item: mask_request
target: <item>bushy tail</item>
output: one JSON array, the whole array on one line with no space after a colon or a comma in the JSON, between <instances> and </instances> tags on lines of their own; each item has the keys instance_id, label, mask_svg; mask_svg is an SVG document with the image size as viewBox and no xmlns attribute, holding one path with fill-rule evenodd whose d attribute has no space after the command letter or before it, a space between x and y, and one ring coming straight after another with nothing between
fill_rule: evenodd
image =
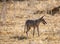
<instances>
[{"instance_id":1,"label":"bushy tail","mask_svg":"<svg viewBox=\"0 0 60 44\"><path fill-rule=\"evenodd\" d=\"M27 27L25 23L24 28L24 33L25 33L27 28L25 27Z\"/></svg>"}]
</instances>

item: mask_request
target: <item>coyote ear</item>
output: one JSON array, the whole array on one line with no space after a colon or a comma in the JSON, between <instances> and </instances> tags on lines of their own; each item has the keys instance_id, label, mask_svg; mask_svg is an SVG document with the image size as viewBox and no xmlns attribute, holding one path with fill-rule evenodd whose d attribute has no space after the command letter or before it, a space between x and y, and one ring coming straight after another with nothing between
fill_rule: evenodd
<instances>
[{"instance_id":1,"label":"coyote ear","mask_svg":"<svg viewBox=\"0 0 60 44\"><path fill-rule=\"evenodd\" d=\"M41 18L42 19L44 16L41 17Z\"/></svg>"}]
</instances>

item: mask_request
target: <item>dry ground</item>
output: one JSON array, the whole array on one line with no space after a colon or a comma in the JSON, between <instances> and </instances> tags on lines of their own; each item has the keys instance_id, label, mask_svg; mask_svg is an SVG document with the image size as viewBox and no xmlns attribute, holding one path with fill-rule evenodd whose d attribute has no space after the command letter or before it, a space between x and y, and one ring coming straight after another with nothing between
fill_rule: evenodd
<instances>
[{"instance_id":1,"label":"dry ground","mask_svg":"<svg viewBox=\"0 0 60 44\"><path fill-rule=\"evenodd\" d=\"M55 7L56 5L56 7L59 6L60 2L59 4L59 1L53 2L55 1L50 1L46 2L42 1L43 2L38 1L34 0L36 1L33 1L29 0L31 1L18 2L18 1L14 3L10 3L10 2L5 5L6 7L4 10L3 4L2 2L0 5L0 40L0 44L60 44L60 14L57 13L53 16L45 13L39 14L32 14L38 10L42 10L40 11L44 10L45 11L47 9L48 5L52 8L48 8L50 9ZM45 25L44 26L41 22L39 28L40 32L40 36L38 38L37 33L36 29L35 32L36 30L35 35L34 37L32 36L33 30L33 29L30 30L28 38L24 32L24 25L27 19L33 19L34 20L39 18L44 15L44 19L46 20L47 24ZM1 12L2 11L3 9L3 12Z\"/></svg>"}]
</instances>

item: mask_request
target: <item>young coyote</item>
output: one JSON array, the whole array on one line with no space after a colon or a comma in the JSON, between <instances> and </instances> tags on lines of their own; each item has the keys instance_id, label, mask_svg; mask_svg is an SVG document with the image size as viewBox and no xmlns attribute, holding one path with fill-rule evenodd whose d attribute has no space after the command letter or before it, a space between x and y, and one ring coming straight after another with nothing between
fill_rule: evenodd
<instances>
[{"instance_id":1,"label":"young coyote","mask_svg":"<svg viewBox=\"0 0 60 44\"><path fill-rule=\"evenodd\" d=\"M42 17L36 20L27 20L25 23L25 27L24 31L27 35L28 37L28 32L31 28L31 27L35 28L33 30L33 35L34 37L35 29L36 27L37 29L38 35L39 37L39 24L42 22L44 25L47 24L43 17L45 16L42 16ZM25 29L26 29L26 30L25 31Z\"/></svg>"}]
</instances>

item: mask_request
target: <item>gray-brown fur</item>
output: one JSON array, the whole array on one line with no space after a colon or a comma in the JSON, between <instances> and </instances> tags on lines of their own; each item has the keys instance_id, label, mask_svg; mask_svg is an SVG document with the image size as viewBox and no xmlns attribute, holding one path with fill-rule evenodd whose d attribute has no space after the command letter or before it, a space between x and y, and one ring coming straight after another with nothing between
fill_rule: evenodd
<instances>
[{"instance_id":1,"label":"gray-brown fur","mask_svg":"<svg viewBox=\"0 0 60 44\"><path fill-rule=\"evenodd\" d=\"M36 20L28 20L25 22L25 26L24 33L26 29L26 33L28 37L28 33L32 26L34 28L33 31L33 35L34 37L35 29L36 27L37 29L38 35L39 37L39 25L41 21L43 24L47 24L43 17L45 16L42 16L42 17Z\"/></svg>"}]
</instances>

